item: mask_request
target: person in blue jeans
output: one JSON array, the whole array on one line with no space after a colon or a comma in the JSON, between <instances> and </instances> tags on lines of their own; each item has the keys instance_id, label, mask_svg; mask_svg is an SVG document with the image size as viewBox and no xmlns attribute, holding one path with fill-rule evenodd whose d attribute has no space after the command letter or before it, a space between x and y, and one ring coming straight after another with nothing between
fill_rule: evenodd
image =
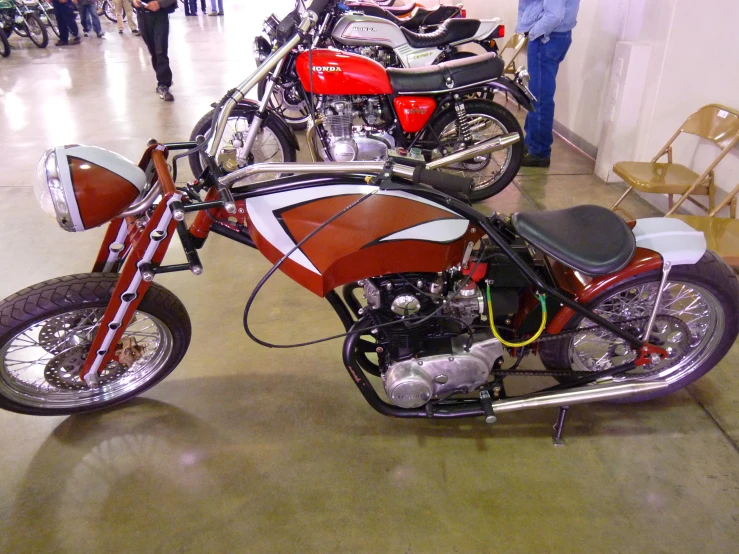
<instances>
[{"instance_id":1,"label":"person in blue jeans","mask_svg":"<svg viewBox=\"0 0 739 554\"><path fill-rule=\"evenodd\" d=\"M79 30L75 20L75 15L72 9L72 0L52 0L52 4L58 25L60 38L55 44L59 46L75 45L80 43ZM71 34L72 40L68 40Z\"/></svg>"},{"instance_id":2,"label":"person in blue jeans","mask_svg":"<svg viewBox=\"0 0 739 554\"><path fill-rule=\"evenodd\" d=\"M580 0L519 0L517 32L526 33L529 40L527 61L530 77L529 88L538 100L534 111L527 114L524 128L526 152L521 166L528 167L549 167L553 140L554 102L557 72L572 42L572 30L576 24Z\"/></svg>"},{"instance_id":3,"label":"person in blue jeans","mask_svg":"<svg viewBox=\"0 0 739 554\"><path fill-rule=\"evenodd\" d=\"M224 15L223 6L223 0L217 0L218 8L218 10L216 10L216 0L211 0L211 13L208 15L213 16L220 15Z\"/></svg>"},{"instance_id":4,"label":"person in blue jeans","mask_svg":"<svg viewBox=\"0 0 739 554\"><path fill-rule=\"evenodd\" d=\"M87 37L92 27L98 38L103 38L104 34L101 27L100 20L98 16L95 4L95 0L75 0L80 14L80 19L83 29L84 36Z\"/></svg>"}]
</instances>

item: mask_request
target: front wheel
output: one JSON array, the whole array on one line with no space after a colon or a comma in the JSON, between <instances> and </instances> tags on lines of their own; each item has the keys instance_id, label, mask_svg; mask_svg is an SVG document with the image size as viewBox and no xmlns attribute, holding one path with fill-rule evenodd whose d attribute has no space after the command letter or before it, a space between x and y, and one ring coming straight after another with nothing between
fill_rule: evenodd
<instances>
[{"instance_id":1,"label":"front wheel","mask_svg":"<svg viewBox=\"0 0 739 554\"><path fill-rule=\"evenodd\" d=\"M112 0L105 0L103 4L103 12L105 16L108 20L112 22L116 22L117 20L115 12L115 7Z\"/></svg>"},{"instance_id":2,"label":"front wheel","mask_svg":"<svg viewBox=\"0 0 739 554\"><path fill-rule=\"evenodd\" d=\"M191 333L190 321L184 306L171 292L157 284L151 285L117 347L122 352L99 373L99 386L91 389L78 376L118 279L118 274L88 273L53 279L25 289L0 302L0 408L20 413L36 415L64 415L101 409L133 398L163 379L175 368L184 356L189 344Z\"/></svg>"},{"instance_id":3,"label":"front wheel","mask_svg":"<svg viewBox=\"0 0 739 554\"><path fill-rule=\"evenodd\" d=\"M666 395L686 386L704 375L724 357L735 341L739 332L739 282L730 267L715 253L708 251L697 264L674 266L668 277L655 322L650 332L649 341L668 350L668 357L656 364L650 364L616 379L623 380L663 379L670 382L670 386L657 392L638 395L619 402L637 402ZM545 367L558 370L597 371L633 361L637 355L636 351L622 339L593 325L579 316L573 316L564 328L569 331L584 329L557 340L543 343L539 354ZM616 322L627 321L622 327L633 334L643 337L660 285L661 271L652 271L629 279L604 292L588 306L605 319ZM565 382L570 378L564 377L559 380Z\"/></svg>"},{"instance_id":4,"label":"front wheel","mask_svg":"<svg viewBox=\"0 0 739 554\"><path fill-rule=\"evenodd\" d=\"M524 150L522 130L514 115L504 107L491 101L465 99L463 103L466 112L468 129L472 139L471 144L465 145L464 133L454 109L446 110L431 125L431 134L425 137L429 144L436 142L437 146L432 159L444 156L486 140L510 133L518 133L520 140L505 149L449 166L442 170L473 178L473 188L469 199L474 202L489 198L499 193L510 184L520 169Z\"/></svg>"},{"instance_id":5,"label":"front wheel","mask_svg":"<svg viewBox=\"0 0 739 554\"><path fill-rule=\"evenodd\" d=\"M48 9L45 13L48 24L52 31L56 36L60 38L60 34L58 24L55 13L53 9Z\"/></svg>"},{"instance_id":6,"label":"front wheel","mask_svg":"<svg viewBox=\"0 0 739 554\"><path fill-rule=\"evenodd\" d=\"M284 125L277 124L270 116L264 121L250 152L245 154L239 150L238 145L244 144L248 130L254 115L254 108L242 105L237 105L232 110L218 149L218 164L226 172L233 171L245 165L268 162L275 163L288 162L296 162L297 153L293 142L284 129ZM211 110L202 117L196 124L189 139L195 141L199 135L206 136L211 128L213 111ZM202 175L205 165L204 154L201 152L189 155L189 163L194 176L198 178ZM278 174L260 174L249 178L246 182L254 182L275 178ZM246 156L246 163L240 162L238 158Z\"/></svg>"},{"instance_id":7,"label":"front wheel","mask_svg":"<svg viewBox=\"0 0 739 554\"><path fill-rule=\"evenodd\" d=\"M48 32L38 16L35 14L27 14L25 17L25 25L28 37L39 48L46 48L48 44Z\"/></svg>"}]
</instances>

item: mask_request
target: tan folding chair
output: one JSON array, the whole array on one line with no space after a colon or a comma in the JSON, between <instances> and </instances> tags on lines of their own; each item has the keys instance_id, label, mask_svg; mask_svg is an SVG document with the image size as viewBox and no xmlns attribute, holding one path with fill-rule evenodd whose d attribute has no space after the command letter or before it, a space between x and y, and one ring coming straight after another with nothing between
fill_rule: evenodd
<instances>
[{"instance_id":1,"label":"tan folding chair","mask_svg":"<svg viewBox=\"0 0 739 554\"><path fill-rule=\"evenodd\" d=\"M667 194L668 198L668 214L673 214L687 199L709 213L715 213L715 192L714 169L728 153L739 141L739 112L724 106L713 104L703 107L689 117L669 140L651 162L617 162L612 170L623 179L629 187L611 209L618 210L631 217L624 209L618 207L634 189L647 193ZM673 163L672 154L672 144L681 133L692 134L711 141L721 149L720 153L701 174L684 165ZM692 197L698 195L708 195L708 206L704 205ZM668 163L657 162L666 154ZM681 195L676 204L673 200L675 195Z\"/></svg>"},{"instance_id":2,"label":"tan folding chair","mask_svg":"<svg viewBox=\"0 0 739 554\"><path fill-rule=\"evenodd\" d=\"M516 58L528 43L528 37L523 33L515 33L507 42L499 52L499 56L505 60L504 54L509 50L513 50L513 55L510 61L506 65L504 69L504 74L513 75L514 77L518 69L516 65Z\"/></svg>"}]
</instances>

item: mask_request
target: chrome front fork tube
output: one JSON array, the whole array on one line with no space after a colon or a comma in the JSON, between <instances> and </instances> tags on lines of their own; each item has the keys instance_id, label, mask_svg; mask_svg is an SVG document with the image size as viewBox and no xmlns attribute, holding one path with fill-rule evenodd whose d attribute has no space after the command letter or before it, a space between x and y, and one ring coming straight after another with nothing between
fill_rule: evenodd
<instances>
[{"instance_id":1,"label":"chrome front fork tube","mask_svg":"<svg viewBox=\"0 0 739 554\"><path fill-rule=\"evenodd\" d=\"M664 290L666 286L669 273L671 269L671 262L667 261L663 262L662 276L652 312L647 326L645 329L642 339L645 342L649 342L649 338L658 312Z\"/></svg>"},{"instance_id":2,"label":"chrome front fork tube","mask_svg":"<svg viewBox=\"0 0 739 554\"><path fill-rule=\"evenodd\" d=\"M268 79L264 94L259 104L259 107L252 120L249 126L246 137L240 149L238 149L237 160L239 167L243 167L247 165L249 155L263 124L267 117L267 107L276 83L276 77L280 74L286 58L280 60L271 76Z\"/></svg>"}]
</instances>

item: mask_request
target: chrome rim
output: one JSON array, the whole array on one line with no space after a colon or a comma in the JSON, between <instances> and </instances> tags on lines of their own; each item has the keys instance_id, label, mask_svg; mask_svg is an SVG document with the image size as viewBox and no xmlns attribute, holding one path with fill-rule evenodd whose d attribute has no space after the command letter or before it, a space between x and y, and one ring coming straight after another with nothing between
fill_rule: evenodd
<instances>
[{"instance_id":1,"label":"chrome rim","mask_svg":"<svg viewBox=\"0 0 739 554\"><path fill-rule=\"evenodd\" d=\"M279 163L285 161L285 155L281 144L274 132L263 124L249 153L241 145L245 143L249 127L249 122L245 116L233 116L228 119L218 150L217 161L226 172L230 172L245 166L260 163ZM262 173L242 180L245 184L274 179L281 175L277 173ZM207 162L201 155L201 163L205 166Z\"/></svg>"},{"instance_id":2,"label":"chrome rim","mask_svg":"<svg viewBox=\"0 0 739 554\"><path fill-rule=\"evenodd\" d=\"M696 284L670 280L664 290L660 308L650 334L650 341L668 350L668 357L656 364L648 364L639 371L650 371L650 379L660 378L673 382L684 378L697 368L716 348L724 331L724 314L722 306L713 294ZM598 371L633 361L638 355L625 341L606 331L593 329L573 336L569 350L569 357L573 369L581 371ZM625 324L625 328L639 337L643 335L657 295L660 282L648 282L617 292L602 301L593 311L610 321L636 320ZM638 371L618 380L640 379ZM579 328L593 327L593 323L585 319L579 324Z\"/></svg>"},{"instance_id":3,"label":"chrome rim","mask_svg":"<svg viewBox=\"0 0 739 554\"><path fill-rule=\"evenodd\" d=\"M154 377L169 358L173 348L172 336L167 326L154 316L138 311L124 333L123 340L134 340L142 349L141 357L128 366L115 361L110 362L99 375L100 387L88 388L78 375L106 308L87 308L57 315L32 324L5 344L0 352L0 394L25 406L45 408L71 408L88 406L110 401L135 391Z\"/></svg>"},{"instance_id":4,"label":"chrome rim","mask_svg":"<svg viewBox=\"0 0 739 554\"><path fill-rule=\"evenodd\" d=\"M510 165L512 154L512 145L508 148L443 168L446 171L474 179L473 190L478 191L489 187L497 182ZM509 132L503 124L495 117L485 114L469 114L469 124L474 144L503 135ZM449 123L443 130L440 136L442 144L447 150L447 154L463 149L455 120ZM435 158L441 157L442 153L438 153Z\"/></svg>"},{"instance_id":5,"label":"chrome rim","mask_svg":"<svg viewBox=\"0 0 739 554\"><path fill-rule=\"evenodd\" d=\"M29 34L29 36L36 45L43 43L43 32L41 26L37 22L37 20L30 18L26 20L26 24Z\"/></svg>"}]
</instances>

